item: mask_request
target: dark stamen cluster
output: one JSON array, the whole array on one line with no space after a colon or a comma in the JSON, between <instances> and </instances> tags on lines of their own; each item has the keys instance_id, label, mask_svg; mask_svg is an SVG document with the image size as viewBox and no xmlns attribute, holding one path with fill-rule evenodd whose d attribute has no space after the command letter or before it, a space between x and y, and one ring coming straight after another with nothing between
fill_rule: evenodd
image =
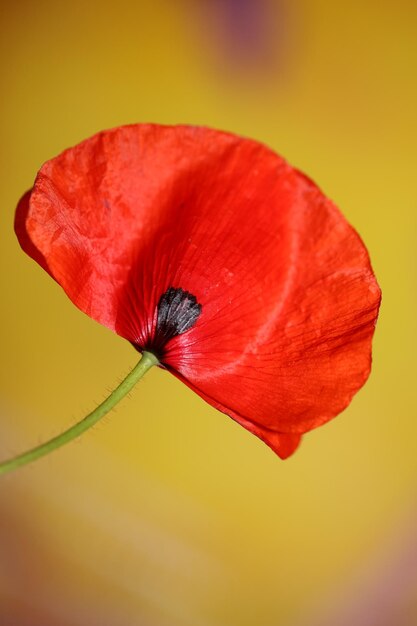
<instances>
[{"instance_id":1,"label":"dark stamen cluster","mask_svg":"<svg viewBox=\"0 0 417 626\"><path fill-rule=\"evenodd\" d=\"M166 343L175 336L182 334L186 332L193 327L201 313L203 307L197 301L196 297L192 294L180 288L176 288L170 287L160 298L157 307L157 321L154 341L151 349L160 357Z\"/></svg>"}]
</instances>

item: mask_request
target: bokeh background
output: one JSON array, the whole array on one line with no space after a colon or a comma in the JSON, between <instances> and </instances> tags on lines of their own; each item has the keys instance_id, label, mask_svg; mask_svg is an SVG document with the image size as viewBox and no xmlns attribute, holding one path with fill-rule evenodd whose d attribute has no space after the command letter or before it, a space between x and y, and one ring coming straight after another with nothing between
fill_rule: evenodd
<instances>
[{"instance_id":1,"label":"bokeh background","mask_svg":"<svg viewBox=\"0 0 417 626\"><path fill-rule=\"evenodd\" d=\"M349 0L180 0L67 2L12 0L1 2L0 153L1 168L0 453L5 458L64 430L97 404L136 361L137 355L128 344L75 309L57 285L20 250L12 229L14 208L43 161L101 129L132 122L187 123L208 125L262 140L308 174L333 198L367 243L384 298L374 344L374 367L370 380L341 417L308 435L294 456L283 463L260 441L206 404L166 372L153 370L124 403L95 429L57 453L0 480L0 625L15 626L410 626L417 624L417 513L416 248L417 220L416 141L417 5L410 0Z\"/></svg>"}]
</instances>

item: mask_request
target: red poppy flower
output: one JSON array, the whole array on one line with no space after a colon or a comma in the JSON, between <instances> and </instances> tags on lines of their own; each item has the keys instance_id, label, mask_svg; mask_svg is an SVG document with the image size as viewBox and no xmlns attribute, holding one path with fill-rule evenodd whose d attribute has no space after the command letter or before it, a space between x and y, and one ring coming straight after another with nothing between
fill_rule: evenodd
<instances>
[{"instance_id":1,"label":"red poppy flower","mask_svg":"<svg viewBox=\"0 0 417 626\"><path fill-rule=\"evenodd\" d=\"M52 275L79 309L132 343L138 350L156 353L161 364L213 406L227 414L263 440L284 459L296 449L302 434L328 421L345 408L370 374L371 343L381 295L362 241L331 201L326 198L314 183L265 146L253 141L210 129L186 126L132 125L101 132L44 164L31 191L20 200L16 216L16 229L22 248Z\"/></svg>"}]
</instances>

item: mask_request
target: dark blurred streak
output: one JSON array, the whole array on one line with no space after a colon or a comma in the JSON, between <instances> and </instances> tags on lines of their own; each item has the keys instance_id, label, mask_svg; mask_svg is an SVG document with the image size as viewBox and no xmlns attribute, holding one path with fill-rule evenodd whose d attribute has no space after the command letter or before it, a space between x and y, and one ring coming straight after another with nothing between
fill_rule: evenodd
<instances>
[{"instance_id":1,"label":"dark blurred streak","mask_svg":"<svg viewBox=\"0 0 417 626\"><path fill-rule=\"evenodd\" d=\"M27 517L22 516L22 511L15 511L12 494L7 495L3 489L0 504L0 626L70 626L69 622L63 621L55 615L53 616L39 604L40 586L44 586L48 563L48 549L37 540L35 526L30 519L31 514L28 508ZM51 598L51 607L55 604L53 596Z\"/></svg>"},{"instance_id":2,"label":"dark blurred streak","mask_svg":"<svg viewBox=\"0 0 417 626\"><path fill-rule=\"evenodd\" d=\"M267 58L270 52L271 42L270 22L267 9L264 1L253 2L253 0L216 0L210 2L211 8L217 15L218 24L223 33L223 43L237 61L252 61Z\"/></svg>"},{"instance_id":3,"label":"dark blurred streak","mask_svg":"<svg viewBox=\"0 0 417 626\"><path fill-rule=\"evenodd\" d=\"M202 39L206 38L206 43L212 55L216 56L223 66L228 65L236 72L244 74L256 72L261 73L281 68L285 63L287 53L290 30L290 13L288 0L276 0L272 3L268 0L199 0L194 7L197 13Z\"/></svg>"},{"instance_id":4,"label":"dark blurred streak","mask_svg":"<svg viewBox=\"0 0 417 626\"><path fill-rule=\"evenodd\" d=\"M315 611L316 617L307 617L296 626L412 626L417 624L417 506L409 517L398 524L394 530L386 535L378 553L371 557L359 567L354 577L349 580L344 580L338 589L328 590L329 594L327 601L322 600L322 607Z\"/></svg>"}]
</instances>

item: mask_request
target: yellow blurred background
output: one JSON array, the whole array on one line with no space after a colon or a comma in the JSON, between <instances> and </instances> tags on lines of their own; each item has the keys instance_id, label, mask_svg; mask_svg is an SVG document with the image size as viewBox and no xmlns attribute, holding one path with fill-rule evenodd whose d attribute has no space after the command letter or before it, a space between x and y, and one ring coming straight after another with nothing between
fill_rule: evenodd
<instances>
[{"instance_id":1,"label":"yellow blurred background","mask_svg":"<svg viewBox=\"0 0 417 626\"><path fill-rule=\"evenodd\" d=\"M417 317L416 40L417 5L410 1L252 0L59 1L1 1L1 147L1 307L0 452L3 459L59 433L92 409L134 364L138 356L129 344L80 313L48 275L20 250L12 229L15 203L32 182L42 162L101 129L132 122L191 123L225 129L263 141L311 176L338 205L366 242L384 295L374 346L374 367L370 380L341 417L308 435L294 457L282 463L262 442L206 404L167 373L154 368L117 410L81 439L42 460L0 480L0 626L411 626L417 624L417 440L416 321Z\"/></svg>"}]
</instances>

